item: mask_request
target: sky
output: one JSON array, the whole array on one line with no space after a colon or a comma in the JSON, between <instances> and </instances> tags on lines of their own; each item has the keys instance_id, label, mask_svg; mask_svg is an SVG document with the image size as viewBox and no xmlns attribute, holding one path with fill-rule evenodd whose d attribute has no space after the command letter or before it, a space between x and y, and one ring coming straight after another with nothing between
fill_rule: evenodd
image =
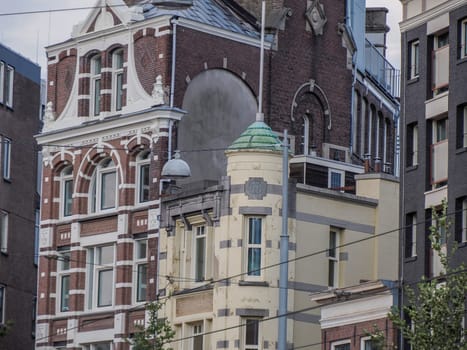
<instances>
[{"instance_id":1,"label":"sky","mask_svg":"<svg viewBox=\"0 0 467 350\"><path fill-rule=\"evenodd\" d=\"M61 11L53 12L53 10L89 7L95 5L98 0L4 0L0 12L0 42L26 57L42 66L42 77L46 78L46 59L44 47L48 45L64 41L69 38L74 25L85 19L91 9ZM401 19L401 4L399 0L367 0L367 7L385 7L389 9L388 18L388 24L391 29L388 36L388 48L387 55L388 59L396 68L400 68L400 42L399 23ZM6 14L32 11L47 11L42 13L10 15Z\"/></svg>"}]
</instances>

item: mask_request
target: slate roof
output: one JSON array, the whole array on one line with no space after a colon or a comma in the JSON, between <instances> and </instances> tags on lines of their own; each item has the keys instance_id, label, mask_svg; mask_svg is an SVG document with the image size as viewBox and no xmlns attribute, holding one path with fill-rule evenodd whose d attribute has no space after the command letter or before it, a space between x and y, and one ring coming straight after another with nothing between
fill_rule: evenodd
<instances>
[{"instance_id":1,"label":"slate roof","mask_svg":"<svg viewBox=\"0 0 467 350\"><path fill-rule=\"evenodd\" d=\"M219 2L215 0L193 0L192 6L178 8L176 7L171 8L168 6L164 7L156 6L150 3L139 3L143 8L143 14L146 19L164 15L170 15L177 16L204 24L210 25L215 27L254 38L260 38L260 33L255 28L235 15L227 8Z\"/></svg>"}]
</instances>

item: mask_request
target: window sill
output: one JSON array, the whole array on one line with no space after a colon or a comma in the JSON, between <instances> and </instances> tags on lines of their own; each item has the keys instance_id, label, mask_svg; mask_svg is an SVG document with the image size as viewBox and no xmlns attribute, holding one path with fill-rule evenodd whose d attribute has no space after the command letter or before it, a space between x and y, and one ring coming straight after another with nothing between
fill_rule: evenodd
<instances>
[{"instance_id":1,"label":"window sill","mask_svg":"<svg viewBox=\"0 0 467 350\"><path fill-rule=\"evenodd\" d=\"M3 178L3 181L7 183L12 183L12 182L11 178Z\"/></svg>"},{"instance_id":2,"label":"window sill","mask_svg":"<svg viewBox=\"0 0 467 350\"><path fill-rule=\"evenodd\" d=\"M406 170L406 172L410 172L414 171L418 169L418 164L414 165L412 165L407 167Z\"/></svg>"},{"instance_id":3,"label":"window sill","mask_svg":"<svg viewBox=\"0 0 467 350\"><path fill-rule=\"evenodd\" d=\"M457 154L461 154L467 152L467 147L462 147L457 149L456 149L455 153Z\"/></svg>"},{"instance_id":4,"label":"window sill","mask_svg":"<svg viewBox=\"0 0 467 350\"><path fill-rule=\"evenodd\" d=\"M466 248L467 246L467 241L463 241L463 242L458 243L458 247L459 249L464 248Z\"/></svg>"},{"instance_id":5,"label":"window sill","mask_svg":"<svg viewBox=\"0 0 467 350\"><path fill-rule=\"evenodd\" d=\"M409 85L415 84L415 83L419 82L419 76L418 76L408 79L406 84Z\"/></svg>"},{"instance_id":6,"label":"window sill","mask_svg":"<svg viewBox=\"0 0 467 350\"><path fill-rule=\"evenodd\" d=\"M404 259L404 263L408 263L413 262L417 260L417 256L416 255L411 257L405 258Z\"/></svg>"},{"instance_id":7,"label":"window sill","mask_svg":"<svg viewBox=\"0 0 467 350\"><path fill-rule=\"evenodd\" d=\"M242 280L238 282L239 286L247 286L264 287L269 287L269 283L265 281L248 281Z\"/></svg>"},{"instance_id":8,"label":"window sill","mask_svg":"<svg viewBox=\"0 0 467 350\"><path fill-rule=\"evenodd\" d=\"M464 63L467 62L467 55L459 58L458 59L456 64L459 65Z\"/></svg>"}]
</instances>

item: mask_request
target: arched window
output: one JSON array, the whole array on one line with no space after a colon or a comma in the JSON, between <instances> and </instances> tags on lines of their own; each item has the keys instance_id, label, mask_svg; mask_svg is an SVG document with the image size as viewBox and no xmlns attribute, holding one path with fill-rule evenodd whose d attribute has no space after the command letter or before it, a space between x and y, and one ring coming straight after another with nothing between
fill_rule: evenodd
<instances>
[{"instance_id":1,"label":"arched window","mask_svg":"<svg viewBox=\"0 0 467 350\"><path fill-rule=\"evenodd\" d=\"M92 179L90 197L90 211L95 212L112 209L116 207L117 201L117 193L118 195L117 186L118 184L117 179L117 170L115 164L109 157L101 161L96 169Z\"/></svg>"},{"instance_id":2,"label":"arched window","mask_svg":"<svg viewBox=\"0 0 467 350\"><path fill-rule=\"evenodd\" d=\"M150 156L150 151L144 151L139 154L137 158L136 174L137 182L137 203L141 203L149 201L150 178L149 174Z\"/></svg>"},{"instance_id":3,"label":"arched window","mask_svg":"<svg viewBox=\"0 0 467 350\"><path fill-rule=\"evenodd\" d=\"M112 57L112 67L113 71L112 82L112 87L113 99L112 106L115 111L118 111L122 109L123 101L123 68L124 58L122 49L118 49L113 52Z\"/></svg>"},{"instance_id":4,"label":"arched window","mask_svg":"<svg viewBox=\"0 0 467 350\"><path fill-rule=\"evenodd\" d=\"M91 58L91 85L90 83L91 91L91 107L92 115L97 116L99 115L101 110L100 105L101 97L100 99L101 91L101 55L96 55Z\"/></svg>"},{"instance_id":5,"label":"arched window","mask_svg":"<svg viewBox=\"0 0 467 350\"><path fill-rule=\"evenodd\" d=\"M60 212L62 217L72 216L72 207L73 185L73 170L72 166L67 166L61 171L60 176L60 197L62 200L60 201L61 205Z\"/></svg>"}]
</instances>

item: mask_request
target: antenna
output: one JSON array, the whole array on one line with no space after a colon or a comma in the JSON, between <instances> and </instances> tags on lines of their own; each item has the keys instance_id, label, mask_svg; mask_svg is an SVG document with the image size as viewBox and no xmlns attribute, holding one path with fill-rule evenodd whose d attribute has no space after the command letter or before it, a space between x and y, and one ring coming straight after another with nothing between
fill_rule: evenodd
<instances>
[{"instance_id":1,"label":"antenna","mask_svg":"<svg viewBox=\"0 0 467 350\"><path fill-rule=\"evenodd\" d=\"M265 0L262 1L261 16L261 33L260 56L260 69L259 84L258 111L256 115L256 121L264 121L264 115L262 111L263 92L264 58L264 40L265 22L266 4Z\"/></svg>"}]
</instances>

